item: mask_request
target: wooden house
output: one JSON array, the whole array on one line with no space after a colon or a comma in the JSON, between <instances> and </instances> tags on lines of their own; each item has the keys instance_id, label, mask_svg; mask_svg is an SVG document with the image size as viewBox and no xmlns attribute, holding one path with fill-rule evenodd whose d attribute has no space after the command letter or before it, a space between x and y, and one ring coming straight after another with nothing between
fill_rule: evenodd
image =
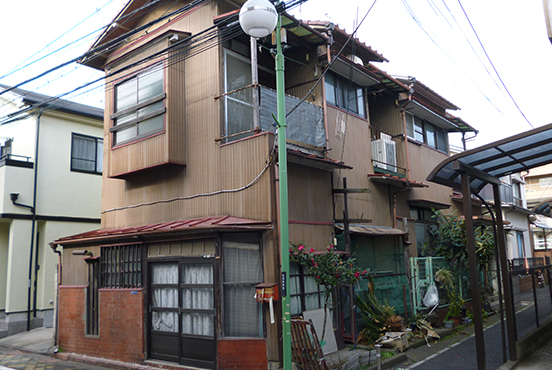
<instances>
[{"instance_id":1,"label":"wooden house","mask_svg":"<svg viewBox=\"0 0 552 370\"><path fill-rule=\"evenodd\" d=\"M140 363L174 364L202 368L273 368L281 362L280 305L274 305L276 319L271 323L269 304L254 300L256 284L278 284L280 277L278 207L278 163L273 115L276 111L275 76L270 37L252 42L236 21L241 1L210 0L150 2L135 0L129 2L94 45L82 63L106 72L106 102L104 122L104 167L101 229L56 240L52 247L63 249L63 274L59 289L59 345L67 352ZM380 248L403 254L407 225L397 225L396 219L412 221L410 208L425 200L431 205L451 203L445 188L429 193L423 177L449 152L404 135L405 99L415 101L417 93L434 105L428 109L447 124L442 133L472 129L445 115L451 104L420 87L419 92L370 64L387 61L381 54L354 39L332 24L306 23L283 13L282 24L287 31L285 62L290 241L303 241L315 250L324 250L329 243L343 244L345 249ZM292 315L323 307L323 292L294 265L289 281ZM338 336L354 337L353 323L341 324L351 311L350 303L334 312ZM382 140L383 149L395 144L394 158L372 160L376 140ZM432 157L423 163L408 158L408 148L412 155ZM345 177L349 179L347 189L342 185ZM399 167L408 169L401 176Z\"/></svg>"}]
</instances>

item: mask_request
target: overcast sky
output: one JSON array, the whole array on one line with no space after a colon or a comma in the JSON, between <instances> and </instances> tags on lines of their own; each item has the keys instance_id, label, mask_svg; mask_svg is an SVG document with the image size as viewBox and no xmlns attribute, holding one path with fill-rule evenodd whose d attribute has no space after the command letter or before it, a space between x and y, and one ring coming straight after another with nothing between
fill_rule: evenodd
<instances>
[{"instance_id":1,"label":"overcast sky","mask_svg":"<svg viewBox=\"0 0 552 370\"><path fill-rule=\"evenodd\" d=\"M377 66L394 76L413 76L462 109L451 113L462 118L480 131L476 139L468 143L469 148L473 147L531 129L529 122L535 127L550 123L552 47L547 36L542 0L376 0L375 5L373 0L311 0L294 10L292 14L304 20L330 20L350 32L364 18L358 30L358 38L391 61ZM2 5L0 24L3 37L0 42L3 57L0 61L0 77L71 42L71 46L1 79L0 84L14 85L85 52L99 34L84 36L108 24L127 0L89 0L85 1L65 0L31 0L26 2L5 1ZM87 81L99 78L102 74L87 68L72 65L22 87L51 95L62 94ZM103 92L97 91L72 98L100 107L103 103ZM488 61L480 41L494 66Z\"/></svg>"}]
</instances>

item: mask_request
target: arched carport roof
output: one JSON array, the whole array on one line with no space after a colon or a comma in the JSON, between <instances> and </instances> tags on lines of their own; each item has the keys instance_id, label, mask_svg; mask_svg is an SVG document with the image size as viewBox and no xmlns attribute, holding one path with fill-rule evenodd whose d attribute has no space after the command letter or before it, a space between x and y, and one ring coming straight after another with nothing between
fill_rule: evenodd
<instances>
[{"instance_id":1,"label":"arched carport roof","mask_svg":"<svg viewBox=\"0 0 552 370\"><path fill-rule=\"evenodd\" d=\"M471 206L471 193L478 193L488 184L492 184L494 199L494 213L499 262L502 278L501 288L503 293L508 337L508 346L509 354L511 361L517 359L516 345L515 323L508 267L506 256L506 247L499 188L500 184L499 178L503 176L524 171L547 164L552 162L552 124L541 127L452 156L442 162L430 173L427 180L462 191L465 217L466 241L470 266L477 266L477 261L474 230ZM470 282L472 293L472 299L478 370L485 370L485 356L480 296L479 291L479 276L476 268L470 268ZM506 352L506 344L503 340L503 351Z\"/></svg>"},{"instance_id":2,"label":"arched carport roof","mask_svg":"<svg viewBox=\"0 0 552 370\"><path fill-rule=\"evenodd\" d=\"M455 155L448 158L439 164L428 176L426 180L460 190L462 189L461 178L461 173L467 171L470 175L470 187L472 192L477 193L488 183L496 183L500 177L507 175L524 171L547 164L552 162L552 123L544 126Z\"/></svg>"}]
</instances>

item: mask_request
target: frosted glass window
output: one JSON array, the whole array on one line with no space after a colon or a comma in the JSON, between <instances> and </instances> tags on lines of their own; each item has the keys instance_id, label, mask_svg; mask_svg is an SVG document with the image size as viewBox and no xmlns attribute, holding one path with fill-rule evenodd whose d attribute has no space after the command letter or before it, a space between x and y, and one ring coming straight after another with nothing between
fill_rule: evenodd
<instances>
[{"instance_id":1,"label":"frosted glass window","mask_svg":"<svg viewBox=\"0 0 552 370\"><path fill-rule=\"evenodd\" d=\"M113 121L113 126L112 130L114 138L113 145L134 141L161 131L164 129L164 114L166 110L164 106L164 71L162 65L157 65L152 68L138 74L134 77L119 84L115 85L115 111L111 117Z\"/></svg>"}]
</instances>

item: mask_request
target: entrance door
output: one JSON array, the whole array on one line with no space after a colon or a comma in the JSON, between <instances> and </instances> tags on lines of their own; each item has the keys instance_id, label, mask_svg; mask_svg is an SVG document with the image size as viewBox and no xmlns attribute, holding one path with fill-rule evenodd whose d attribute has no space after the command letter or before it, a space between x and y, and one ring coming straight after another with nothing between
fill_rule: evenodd
<instances>
[{"instance_id":1,"label":"entrance door","mask_svg":"<svg viewBox=\"0 0 552 370\"><path fill-rule=\"evenodd\" d=\"M150 325L149 352L150 358L176 362L180 364L204 368L215 368L216 344L215 338L214 291L213 262L204 260L198 261L185 261L150 264L150 309Z\"/></svg>"}]
</instances>

